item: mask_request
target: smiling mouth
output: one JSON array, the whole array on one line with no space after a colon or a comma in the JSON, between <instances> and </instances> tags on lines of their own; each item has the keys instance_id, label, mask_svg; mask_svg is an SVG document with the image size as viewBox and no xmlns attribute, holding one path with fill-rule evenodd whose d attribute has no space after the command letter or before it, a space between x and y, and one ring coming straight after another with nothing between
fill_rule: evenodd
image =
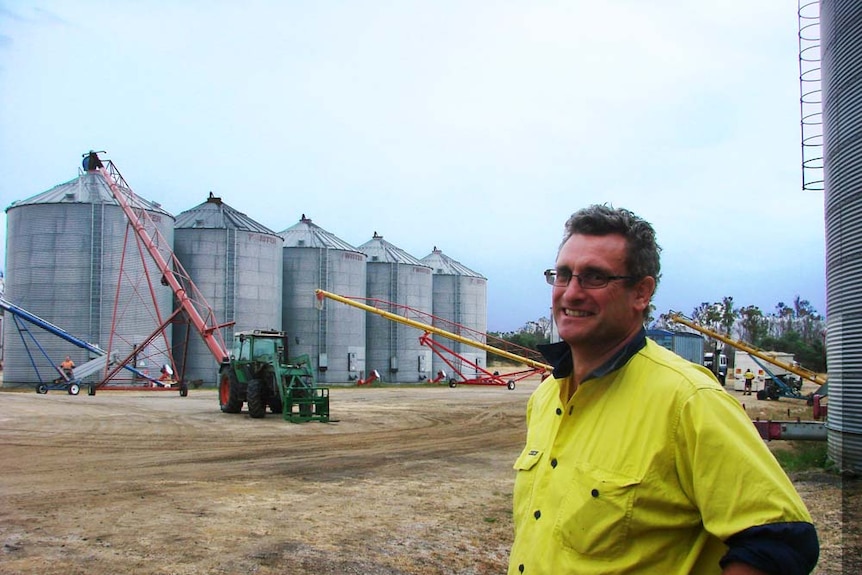
<instances>
[{"instance_id":1,"label":"smiling mouth","mask_svg":"<svg viewBox=\"0 0 862 575\"><path fill-rule=\"evenodd\" d=\"M567 309L564 309L563 312L565 316L570 317L587 317L593 314L583 311Z\"/></svg>"}]
</instances>

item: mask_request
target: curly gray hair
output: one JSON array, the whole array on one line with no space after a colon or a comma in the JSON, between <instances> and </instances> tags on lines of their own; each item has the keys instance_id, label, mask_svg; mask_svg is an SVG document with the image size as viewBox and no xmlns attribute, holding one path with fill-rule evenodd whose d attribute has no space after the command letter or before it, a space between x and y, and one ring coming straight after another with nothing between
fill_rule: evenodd
<instances>
[{"instance_id":1,"label":"curly gray hair","mask_svg":"<svg viewBox=\"0 0 862 575\"><path fill-rule=\"evenodd\" d=\"M655 232L651 224L628 210L621 208L614 208L605 204L595 204L577 211L566 221L564 237L560 247L573 235L577 234L599 236L614 234L622 235L625 239L627 248L626 260L627 274L635 277L632 283L648 276L655 278L657 287L660 277L660 257L661 247L657 244Z\"/></svg>"}]
</instances>

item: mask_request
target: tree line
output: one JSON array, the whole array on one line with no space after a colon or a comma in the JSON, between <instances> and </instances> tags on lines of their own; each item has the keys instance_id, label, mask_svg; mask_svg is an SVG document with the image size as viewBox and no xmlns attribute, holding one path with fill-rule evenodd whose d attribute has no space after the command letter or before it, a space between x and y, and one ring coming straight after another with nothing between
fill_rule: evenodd
<instances>
[{"instance_id":1,"label":"tree line","mask_svg":"<svg viewBox=\"0 0 862 575\"><path fill-rule=\"evenodd\" d=\"M808 301L797 295L790 305L782 302L777 303L773 312L766 313L757 306L752 305L737 307L732 296L726 296L719 302L704 302L693 309L689 317L698 324L732 339L744 342L751 346L769 351L791 353L799 364L813 371L826 373L825 319ZM551 320L543 316L537 320L528 322L521 329L511 332L492 332L488 334L523 348L535 350L537 345L551 342ZM653 329L686 330L685 326L673 323L670 319L670 312L655 316L655 310L653 306L644 326Z\"/></svg>"}]
</instances>

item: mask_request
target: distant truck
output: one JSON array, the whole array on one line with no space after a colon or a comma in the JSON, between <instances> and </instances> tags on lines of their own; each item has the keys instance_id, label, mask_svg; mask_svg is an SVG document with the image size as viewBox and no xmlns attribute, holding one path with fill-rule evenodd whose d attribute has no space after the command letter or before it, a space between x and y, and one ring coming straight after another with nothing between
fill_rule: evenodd
<instances>
[{"instance_id":1,"label":"distant truck","mask_svg":"<svg viewBox=\"0 0 862 575\"><path fill-rule=\"evenodd\" d=\"M704 338L698 334L660 329L651 329L647 331L647 336L660 345L670 350L691 362L701 364L704 356Z\"/></svg>"},{"instance_id":2,"label":"distant truck","mask_svg":"<svg viewBox=\"0 0 862 575\"><path fill-rule=\"evenodd\" d=\"M748 368L756 375L752 385L753 391L758 392L768 387L771 379L770 374L764 370L764 364L773 375L781 379L781 382L794 388L801 387L801 378L779 365L757 359L746 352L736 351L734 359L734 389L740 391L744 389L744 379L743 375ZM764 353L781 363L791 365L795 364L794 356L790 353L769 351Z\"/></svg>"},{"instance_id":3,"label":"distant truck","mask_svg":"<svg viewBox=\"0 0 862 575\"><path fill-rule=\"evenodd\" d=\"M716 377L721 385L725 387L728 368L727 356L719 352L718 361L714 360L714 352L705 352L705 340L703 336L695 333L662 329L649 329L646 334L657 343L690 361L703 366L710 370Z\"/></svg>"},{"instance_id":4,"label":"distant truck","mask_svg":"<svg viewBox=\"0 0 862 575\"><path fill-rule=\"evenodd\" d=\"M716 362L715 356L716 354L712 352L707 352L703 354L703 366L710 370L716 377L721 385L725 387L728 368L728 363L727 356L722 353L718 353L718 358Z\"/></svg>"}]
</instances>

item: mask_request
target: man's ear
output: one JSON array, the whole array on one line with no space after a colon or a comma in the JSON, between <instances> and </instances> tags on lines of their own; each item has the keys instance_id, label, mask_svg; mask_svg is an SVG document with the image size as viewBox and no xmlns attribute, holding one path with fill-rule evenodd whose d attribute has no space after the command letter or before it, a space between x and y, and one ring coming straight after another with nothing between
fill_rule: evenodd
<instances>
[{"instance_id":1,"label":"man's ear","mask_svg":"<svg viewBox=\"0 0 862 575\"><path fill-rule=\"evenodd\" d=\"M636 309L641 312L648 308L656 287L656 279L650 276L646 276L637 282L632 288L634 293Z\"/></svg>"}]
</instances>

